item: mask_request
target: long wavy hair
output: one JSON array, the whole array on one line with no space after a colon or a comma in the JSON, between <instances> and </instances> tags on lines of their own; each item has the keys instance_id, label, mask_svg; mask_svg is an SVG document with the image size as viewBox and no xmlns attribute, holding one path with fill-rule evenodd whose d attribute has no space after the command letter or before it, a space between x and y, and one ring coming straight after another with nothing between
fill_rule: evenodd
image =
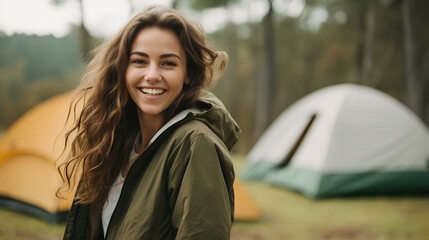
<instances>
[{"instance_id":1,"label":"long wavy hair","mask_svg":"<svg viewBox=\"0 0 429 240\"><path fill-rule=\"evenodd\" d=\"M166 110L169 119L176 113L193 105L202 90L210 85L216 76L220 76L223 72L228 59L226 53L214 50L206 44L205 33L200 25L187 19L178 12L172 9L156 5L152 5L146 8L129 21L113 38L95 51L95 55L89 63L80 84L76 90L77 94L69 108L69 117L74 110L76 116L71 130L66 133L66 147L70 141L69 158L57 167L65 183L56 194L61 196L63 192L74 188L80 176L79 187L75 196L75 202L82 204L88 204L93 203L102 204L121 168L128 159L139 130L137 115L137 107L128 94L125 82L125 74L129 60L131 46L136 36L143 28L155 26L174 31L178 38L186 54L187 60L187 77L190 82L184 85L182 92L171 106Z\"/></svg>"}]
</instances>

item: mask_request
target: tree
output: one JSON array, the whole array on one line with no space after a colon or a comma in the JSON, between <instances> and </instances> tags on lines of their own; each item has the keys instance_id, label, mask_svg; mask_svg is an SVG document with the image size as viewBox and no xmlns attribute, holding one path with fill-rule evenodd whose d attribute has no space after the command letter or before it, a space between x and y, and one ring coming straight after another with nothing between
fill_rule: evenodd
<instances>
[{"instance_id":1,"label":"tree","mask_svg":"<svg viewBox=\"0 0 429 240\"><path fill-rule=\"evenodd\" d=\"M80 36L81 50L81 57L84 62L90 61L89 56L90 51L94 48L94 45L92 37L86 27L85 24L84 9L83 0L78 0L79 2L80 15L81 19L79 27ZM68 1L66 0L51 0L51 4L58 6L64 4L65 1Z\"/></svg>"},{"instance_id":2,"label":"tree","mask_svg":"<svg viewBox=\"0 0 429 240\"><path fill-rule=\"evenodd\" d=\"M377 1L370 0L360 2L358 7L360 14L360 22L359 26L360 38L358 44L358 55L357 53L358 61L358 77L357 82L361 84L367 85L371 85L371 78L373 66L374 49L376 28L376 5Z\"/></svg>"},{"instance_id":3,"label":"tree","mask_svg":"<svg viewBox=\"0 0 429 240\"><path fill-rule=\"evenodd\" d=\"M263 79L257 82L258 84L256 96L258 96L257 101L255 115L255 134L258 135L265 129L273 116L273 99L275 99L274 92L274 88L276 79L275 75L276 71L275 66L275 55L274 51L275 46L274 35L274 20L273 0L267 0L268 8L268 12L264 17L262 21L263 28L264 32L264 36L265 62L265 74L263 75Z\"/></svg>"},{"instance_id":4,"label":"tree","mask_svg":"<svg viewBox=\"0 0 429 240\"><path fill-rule=\"evenodd\" d=\"M405 100L409 107L419 116L423 119L424 111L422 101L422 85L419 80L419 77L416 72L416 65L415 61L416 49L414 36L415 36L413 27L412 22L412 9L414 5L414 0L404 0L403 5L403 13L404 35L404 47L405 59L406 77Z\"/></svg>"}]
</instances>

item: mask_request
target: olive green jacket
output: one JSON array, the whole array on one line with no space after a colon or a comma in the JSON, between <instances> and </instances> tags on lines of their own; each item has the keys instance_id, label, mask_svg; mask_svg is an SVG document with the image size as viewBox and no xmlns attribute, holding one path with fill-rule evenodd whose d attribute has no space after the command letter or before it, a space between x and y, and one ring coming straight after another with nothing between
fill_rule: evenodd
<instances>
[{"instance_id":1,"label":"olive green jacket","mask_svg":"<svg viewBox=\"0 0 429 240\"><path fill-rule=\"evenodd\" d=\"M129 240L138 239L156 240L173 239L199 239L203 240L215 239L224 240L229 239L234 213L234 194L233 190L234 172L229 151L238 140L240 133L239 127L226 110L223 105L213 94L206 92L197 103L198 110L179 114L170 121L157 133L147 149L135 162L126 177L118 203L114 211L107 230L106 239L125 239ZM90 235L98 235L93 239L104 239L100 222L97 234L90 233L89 227L89 206L85 205L73 204L66 226L64 239L88 239Z\"/></svg>"}]
</instances>

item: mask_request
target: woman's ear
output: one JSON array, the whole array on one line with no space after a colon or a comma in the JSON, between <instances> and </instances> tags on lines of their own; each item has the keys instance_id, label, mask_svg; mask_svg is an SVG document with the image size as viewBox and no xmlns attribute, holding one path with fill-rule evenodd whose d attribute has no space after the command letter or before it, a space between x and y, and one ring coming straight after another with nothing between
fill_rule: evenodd
<instances>
[{"instance_id":1,"label":"woman's ear","mask_svg":"<svg viewBox=\"0 0 429 240\"><path fill-rule=\"evenodd\" d=\"M184 83L186 84L190 84L190 81L188 77L187 76Z\"/></svg>"}]
</instances>

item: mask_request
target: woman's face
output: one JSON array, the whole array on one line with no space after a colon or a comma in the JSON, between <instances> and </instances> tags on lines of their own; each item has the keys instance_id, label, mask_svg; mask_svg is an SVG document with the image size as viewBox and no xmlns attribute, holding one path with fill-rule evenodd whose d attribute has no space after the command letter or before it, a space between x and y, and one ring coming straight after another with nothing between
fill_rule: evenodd
<instances>
[{"instance_id":1,"label":"woman's face","mask_svg":"<svg viewBox=\"0 0 429 240\"><path fill-rule=\"evenodd\" d=\"M145 115L155 117L165 117L165 111L175 100L181 92L186 78L186 55L182 47L176 34L172 31L167 29L156 27L148 27L140 30L132 44L126 74L126 84L128 92L140 111L139 115Z\"/></svg>"}]
</instances>

